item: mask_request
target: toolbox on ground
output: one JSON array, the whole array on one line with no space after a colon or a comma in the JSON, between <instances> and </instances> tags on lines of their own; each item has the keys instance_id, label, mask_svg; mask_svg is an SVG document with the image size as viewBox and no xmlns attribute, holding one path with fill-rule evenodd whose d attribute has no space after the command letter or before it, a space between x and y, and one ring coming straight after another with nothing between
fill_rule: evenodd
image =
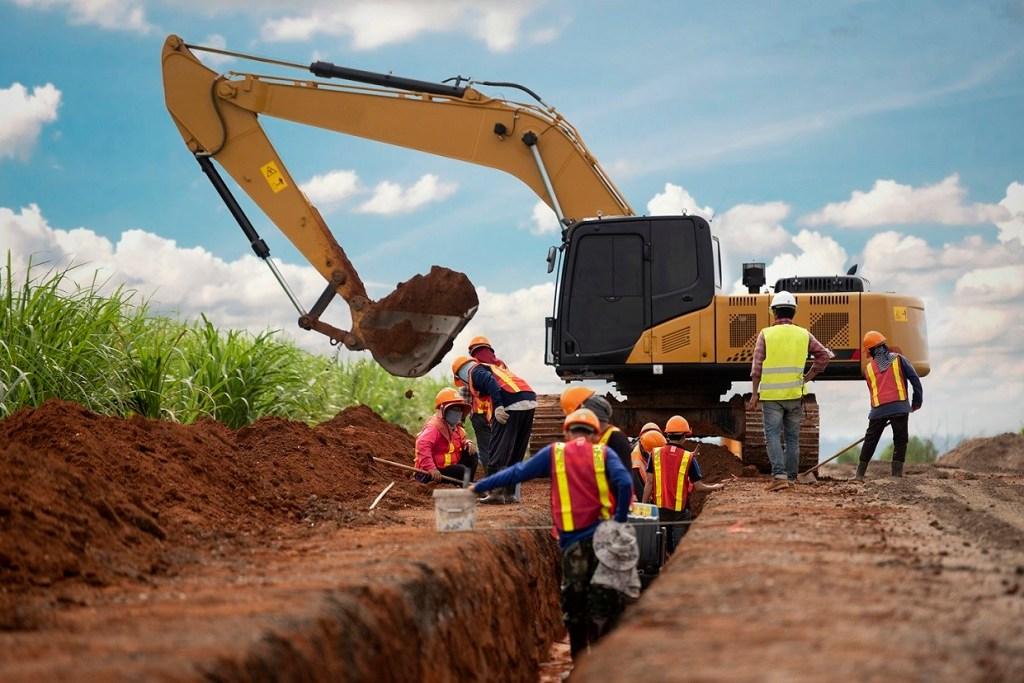
<instances>
[{"instance_id":1,"label":"toolbox on ground","mask_svg":"<svg viewBox=\"0 0 1024 683\"><path fill-rule=\"evenodd\" d=\"M630 507L628 521L633 527L636 534L639 549L638 572L640 576L642 587L646 588L656 575L657 576L667 557L667 537L665 528L656 524L659 518L658 509L655 505L636 503L632 503Z\"/></svg>"}]
</instances>

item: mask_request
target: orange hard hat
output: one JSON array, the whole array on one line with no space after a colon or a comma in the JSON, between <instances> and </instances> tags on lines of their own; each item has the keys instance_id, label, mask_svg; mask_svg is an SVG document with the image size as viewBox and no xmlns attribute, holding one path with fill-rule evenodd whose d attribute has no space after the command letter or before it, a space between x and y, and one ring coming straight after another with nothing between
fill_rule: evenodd
<instances>
[{"instance_id":1,"label":"orange hard hat","mask_svg":"<svg viewBox=\"0 0 1024 683\"><path fill-rule=\"evenodd\" d=\"M438 409L443 412L450 407L458 407L462 410L463 418L470 412L470 404L465 401L457 389L449 387L447 387L440 390L435 397L434 406Z\"/></svg>"},{"instance_id":2,"label":"orange hard hat","mask_svg":"<svg viewBox=\"0 0 1024 683\"><path fill-rule=\"evenodd\" d=\"M564 419L563 428L566 432L573 428L586 428L595 434L600 428L600 423L596 415L591 410L583 408L573 411Z\"/></svg>"},{"instance_id":3,"label":"orange hard hat","mask_svg":"<svg viewBox=\"0 0 1024 683\"><path fill-rule=\"evenodd\" d=\"M665 446L667 443L665 436L659 431L655 431L651 430L641 434L640 438L640 442L643 448L647 453L651 453L656 448Z\"/></svg>"},{"instance_id":4,"label":"orange hard hat","mask_svg":"<svg viewBox=\"0 0 1024 683\"><path fill-rule=\"evenodd\" d=\"M576 410L589 398L596 392L588 387L580 385L567 387L560 396L560 404L564 415L568 415Z\"/></svg>"},{"instance_id":5,"label":"orange hard hat","mask_svg":"<svg viewBox=\"0 0 1024 683\"><path fill-rule=\"evenodd\" d=\"M456 358L453 362L451 367L453 375L457 376L459 371L466 363L473 362L473 360L470 356L461 355Z\"/></svg>"},{"instance_id":6,"label":"orange hard hat","mask_svg":"<svg viewBox=\"0 0 1024 683\"><path fill-rule=\"evenodd\" d=\"M884 335L874 330L870 330L863 336L863 348L869 350L887 341Z\"/></svg>"},{"instance_id":7,"label":"orange hard hat","mask_svg":"<svg viewBox=\"0 0 1024 683\"><path fill-rule=\"evenodd\" d=\"M490 348L493 352L493 347L487 336L479 335L472 338L469 343L468 349L471 354L476 348L483 347Z\"/></svg>"},{"instance_id":8,"label":"orange hard hat","mask_svg":"<svg viewBox=\"0 0 1024 683\"><path fill-rule=\"evenodd\" d=\"M691 431L688 421L680 415L674 415L667 422L664 431L665 434L689 434Z\"/></svg>"},{"instance_id":9,"label":"orange hard hat","mask_svg":"<svg viewBox=\"0 0 1024 683\"><path fill-rule=\"evenodd\" d=\"M654 431L661 432L661 428L657 424L653 422L649 422L644 424L639 433L641 436L646 433L650 431Z\"/></svg>"}]
</instances>

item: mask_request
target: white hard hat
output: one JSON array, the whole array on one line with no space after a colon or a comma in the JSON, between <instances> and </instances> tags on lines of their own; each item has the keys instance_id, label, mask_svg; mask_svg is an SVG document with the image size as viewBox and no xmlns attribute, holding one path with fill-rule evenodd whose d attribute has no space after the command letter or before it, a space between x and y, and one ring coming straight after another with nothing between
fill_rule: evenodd
<instances>
[{"instance_id":1,"label":"white hard hat","mask_svg":"<svg viewBox=\"0 0 1024 683\"><path fill-rule=\"evenodd\" d=\"M798 306L794 295L787 291L781 291L776 293L771 300L770 308L783 307L790 307L795 308Z\"/></svg>"}]
</instances>

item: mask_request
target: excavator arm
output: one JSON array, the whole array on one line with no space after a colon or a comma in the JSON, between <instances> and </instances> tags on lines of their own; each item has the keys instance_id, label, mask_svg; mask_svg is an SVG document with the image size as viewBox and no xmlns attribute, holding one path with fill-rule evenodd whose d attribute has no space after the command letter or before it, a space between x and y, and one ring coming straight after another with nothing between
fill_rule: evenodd
<instances>
[{"instance_id":1,"label":"excavator arm","mask_svg":"<svg viewBox=\"0 0 1024 683\"><path fill-rule=\"evenodd\" d=\"M449 86L358 71L319 61L309 66L288 64L321 75L377 85L343 85L307 79L291 79L246 73L218 74L201 63L182 39L172 35L164 43L162 62L166 105L184 140L242 228L257 254L266 260L299 311L301 328L316 330L353 349L368 348L378 362L394 374L417 377L436 365L477 308L475 290L464 275L437 268L425 277L417 276L380 301L371 301L357 271L315 207L308 201L260 125L259 116L269 116L499 169L518 177L552 208L566 229L586 217L634 214L632 210L570 124L552 109L489 98L471 87ZM307 313L269 260L269 253L210 160L216 160L328 282L324 294ZM353 329L340 330L318 320L336 293L349 304Z\"/></svg>"}]
</instances>

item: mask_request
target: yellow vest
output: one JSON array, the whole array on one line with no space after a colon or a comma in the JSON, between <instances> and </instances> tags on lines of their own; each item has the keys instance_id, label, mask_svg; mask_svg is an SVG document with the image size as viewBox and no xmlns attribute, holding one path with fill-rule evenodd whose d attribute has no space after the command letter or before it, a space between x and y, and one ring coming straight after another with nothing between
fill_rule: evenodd
<instances>
[{"instance_id":1,"label":"yellow vest","mask_svg":"<svg viewBox=\"0 0 1024 683\"><path fill-rule=\"evenodd\" d=\"M808 355L809 333L805 328L792 324L781 324L762 329L766 346L766 355L762 368L762 376L759 388L759 396L761 400L776 401L798 399L804 395L804 370Z\"/></svg>"}]
</instances>

